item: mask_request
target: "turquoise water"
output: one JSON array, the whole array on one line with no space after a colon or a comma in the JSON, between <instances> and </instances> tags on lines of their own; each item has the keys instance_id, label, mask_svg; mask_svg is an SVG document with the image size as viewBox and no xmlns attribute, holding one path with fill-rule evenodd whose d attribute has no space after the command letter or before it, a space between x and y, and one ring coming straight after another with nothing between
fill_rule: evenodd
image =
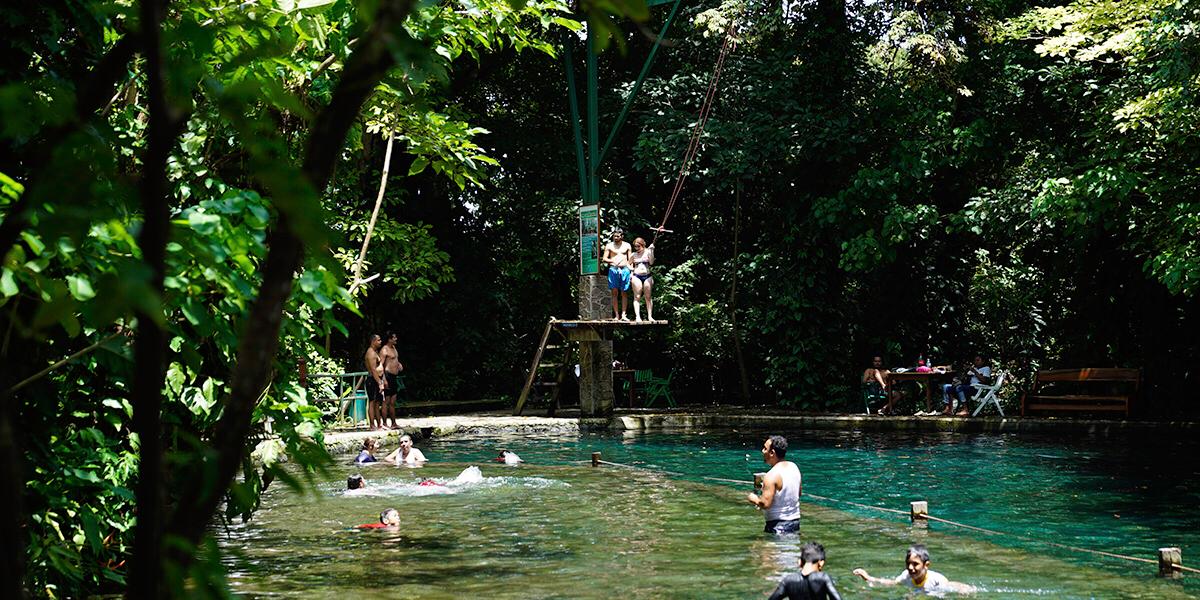
<instances>
[{"instance_id":1,"label":"turquoise water","mask_svg":"<svg viewBox=\"0 0 1200 600\"><path fill-rule=\"evenodd\" d=\"M434 463L419 470L378 465L362 469L373 495L346 495L343 480L355 467L337 466L306 496L276 486L266 494L262 511L252 522L218 530L235 589L248 595L408 597L763 597L794 564L800 540L761 536L761 516L741 499L749 487L703 480L701 476L749 480L751 471L762 470L759 432L688 434L468 437L424 443L421 447ZM1186 563L1197 556L1200 527L1196 443L1157 439L1082 437L1064 440L1005 435L785 432L792 444L788 457L801 465L807 493L900 509L915 499L928 500L933 515L1040 539L1150 558L1161 545L1181 545ZM1155 566L1060 551L1040 543L994 537L934 523L927 529L913 528L904 517L844 505L806 500L803 538L821 541L831 556L827 568L846 597L902 598L900 590L868 587L849 572L861 566L878 576L900 573L904 546L918 540L930 546L936 571L983 589L976 597L1143 598L1189 597L1200 591L1193 578L1172 582L1155 577ZM469 464L482 465L485 481L440 495L415 485L423 476L450 480ZM373 521L384 506L395 506L403 513L403 526L395 532L347 531L356 524ZM528 463L514 468L488 462L501 446L517 451ZM607 460L641 466L647 471L584 465L594 449Z\"/></svg>"}]
</instances>

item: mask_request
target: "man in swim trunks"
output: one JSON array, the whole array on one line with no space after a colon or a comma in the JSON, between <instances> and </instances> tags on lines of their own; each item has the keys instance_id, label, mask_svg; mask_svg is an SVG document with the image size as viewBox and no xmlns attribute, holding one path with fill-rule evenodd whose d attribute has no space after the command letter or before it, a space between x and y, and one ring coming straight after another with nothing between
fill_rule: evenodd
<instances>
[{"instance_id":1,"label":"man in swim trunks","mask_svg":"<svg viewBox=\"0 0 1200 600\"><path fill-rule=\"evenodd\" d=\"M373 430L382 429L383 420L382 411L383 394L386 389L386 381L379 353L382 343L380 336L372 333L364 359L367 375L365 384L368 400L368 413L369 427Z\"/></svg>"},{"instance_id":2,"label":"man in swim trunks","mask_svg":"<svg viewBox=\"0 0 1200 600\"><path fill-rule=\"evenodd\" d=\"M398 359L396 345L399 336L395 333L389 333L380 353L387 387L384 392L383 407L384 413L380 419L381 423L387 417L391 422L390 428L397 429L396 416L396 407L400 385L399 373L405 369Z\"/></svg>"},{"instance_id":3,"label":"man in swim trunks","mask_svg":"<svg viewBox=\"0 0 1200 600\"><path fill-rule=\"evenodd\" d=\"M785 459L788 445L785 437L774 435L766 439L762 448L763 460L772 467L763 479L762 495L751 493L747 495L747 501L764 511L765 523L764 532L776 534L798 533L800 521L799 499L801 492L801 473L795 464Z\"/></svg>"},{"instance_id":4,"label":"man in swim trunks","mask_svg":"<svg viewBox=\"0 0 1200 600\"><path fill-rule=\"evenodd\" d=\"M603 260L608 266L608 284L611 291L614 320L628 320L628 293L631 287L630 257L632 250L630 244L624 241L622 231L618 229L612 233L612 241L606 245ZM620 296L620 310L618 313L618 296Z\"/></svg>"},{"instance_id":5,"label":"man in swim trunks","mask_svg":"<svg viewBox=\"0 0 1200 600\"><path fill-rule=\"evenodd\" d=\"M393 508L387 508L380 515L380 523L370 523L356 526L354 529L384 529L397 528L400 524L400 516L397 510Z\"/></svg>"}]
</instances>

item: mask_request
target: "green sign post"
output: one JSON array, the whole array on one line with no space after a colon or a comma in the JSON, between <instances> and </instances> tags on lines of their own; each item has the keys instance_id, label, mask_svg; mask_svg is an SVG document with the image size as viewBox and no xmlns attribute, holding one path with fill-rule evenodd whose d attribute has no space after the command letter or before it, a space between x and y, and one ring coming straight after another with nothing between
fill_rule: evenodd
<instances>
[{"instance_id":1,"label":"green sign post","mask_svg":"<svg viewBox=\"0 0 1200 600\"><path fill-rule=\"evenodd\" d=\"M599 205L588 205L580 207L579 211L580 233L580 275L596 275L600 270Z\"/></svg>"}]
</instances>

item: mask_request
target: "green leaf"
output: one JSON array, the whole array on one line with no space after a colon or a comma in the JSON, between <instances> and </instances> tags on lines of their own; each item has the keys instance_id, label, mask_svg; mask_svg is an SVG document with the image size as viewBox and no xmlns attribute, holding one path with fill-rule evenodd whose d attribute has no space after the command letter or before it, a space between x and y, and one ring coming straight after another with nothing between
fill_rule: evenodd
<instances>
[{"instance_id":1,"label":"green leaf","mask_svg":"<svg viewBox=\"0 0 1200 600\"><path fill-rule=\"evenodd\" d=\"M85 278L80 276L70 275L67 278L68 286L71 294L76 300L85 301L92 299L96 295L90 282Z\"/></svg>"}]
</instances>

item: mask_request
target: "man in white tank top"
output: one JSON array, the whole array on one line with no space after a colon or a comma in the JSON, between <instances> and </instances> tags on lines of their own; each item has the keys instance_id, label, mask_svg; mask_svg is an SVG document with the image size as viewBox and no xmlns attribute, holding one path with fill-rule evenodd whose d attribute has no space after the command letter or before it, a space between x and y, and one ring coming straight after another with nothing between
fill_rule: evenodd
<instances>
[{"instance_id":1,"label":"man in white tank top","mask_svg":"<svg viewBox=\"0 0 1200 600\"><path fill-rule=\"evenodd\" d=\"M763 510L766 522L764 532L777 534L798 533L800 520L799 500L801 492L801 473L794 463L784 460L787 449L787 440L783 436L775 435L765 440L762 450L764 460L771 468L763 479L763 487L761 496L753 493L747 494L747 501Z\"/></svg>"}]
</instances>

